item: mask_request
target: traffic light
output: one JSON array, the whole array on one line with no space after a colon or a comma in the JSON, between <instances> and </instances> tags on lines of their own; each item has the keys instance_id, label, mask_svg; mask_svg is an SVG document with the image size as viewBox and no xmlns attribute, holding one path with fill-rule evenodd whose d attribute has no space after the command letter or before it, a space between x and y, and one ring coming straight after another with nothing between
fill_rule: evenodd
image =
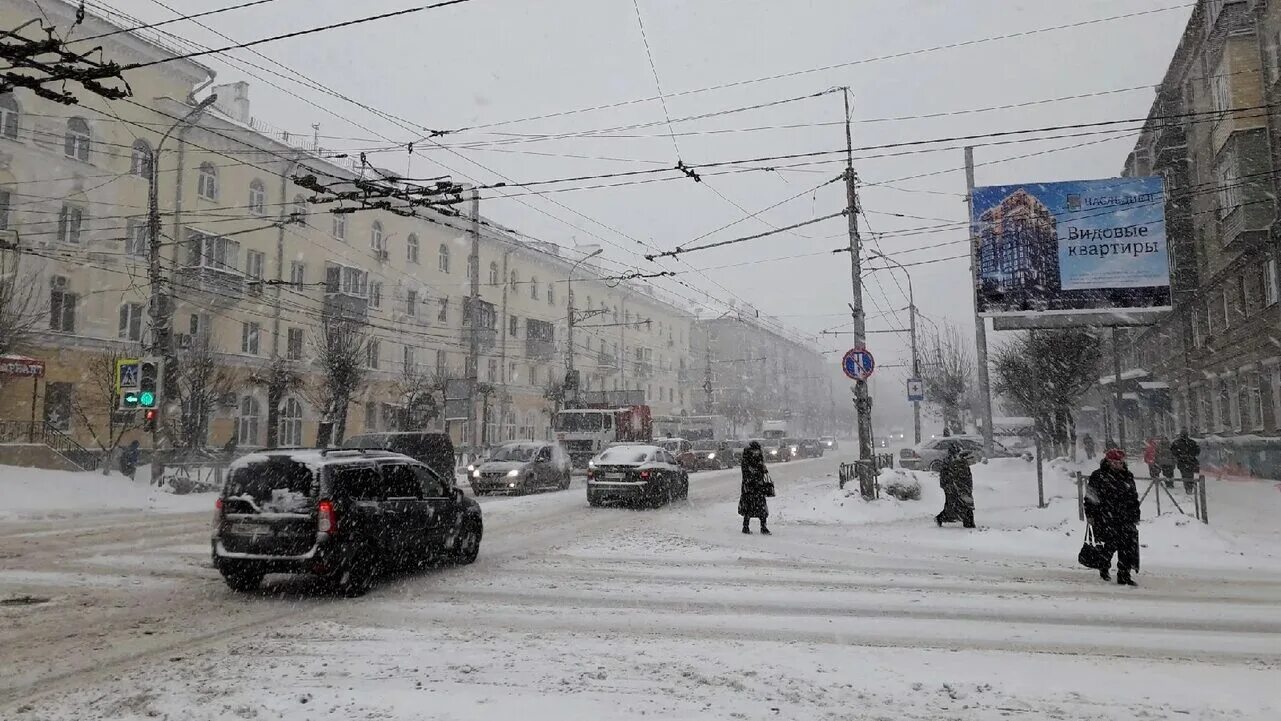
<instances>
[{"instance_id":1,"label":"traffic light","mask_svg":"<svg viewBox=\"0 0 1281 721\"><path fill-rule=\"evenodd\" d=\"M142 359L140 363L139 376L139 387L137 393L137 401L136 406L145 409L155 409L159 404L158 386L160 365L158 361L153 359ZM148 420L152 420L154 413L148 413Z\"/></svg>"},{"instance_id":2,"label":"traffic light","mask_svg":"<svg viewBox=\"0 0 1281 721\"><path fill-rule=\"evenodd\" d=\"M157 410L153 408L144 409L144 432L154 432L156 429Z\"/></svg>"}]
</instances>

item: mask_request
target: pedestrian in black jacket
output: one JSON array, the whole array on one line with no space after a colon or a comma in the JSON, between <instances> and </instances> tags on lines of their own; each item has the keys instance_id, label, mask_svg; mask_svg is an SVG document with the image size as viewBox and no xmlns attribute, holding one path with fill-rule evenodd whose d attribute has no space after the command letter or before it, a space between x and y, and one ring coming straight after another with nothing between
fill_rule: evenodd
<instances>
[{"instance_id":1,"label":"pedestrian in black jacket","mask_svg":"<svg viewBox=\"0 0 1281 721\"><path fill-rule=\"evenodd\" d=\"M743 518L742 532L750 535L749 521L753 518L760 518L760 532L765 535L771 534L766 524L769 513L767 501L767 471L760 442L752 441L743 451L741 464L742 476L741 492L738 511Z\"/></svg>"},{"instance_id":2,"label":"pedestrian in black jacket","mask_svg":"<svg viewBox=\"0 0 1281 721\"><path fill-rule=\"evenodd\" d=\"M1140 504L1133 475L1126 466L1124 451L1113 449L1107 452L1099 469L1093 472L1088 481L1084 499L1085 514L1093 529L1096 539L1103 543L1107 565L1100 569L1100 577L1110 581L1109 571L1113 554L1117 554L1117 583L1121 585L1136 586L1130 573L1139 569L1139 542L1137 524L1141 517Z\"/></svg>"},{"instance_id":3,"label":"pedestrian in black jacket","mask_svg":"<svg viewBox=\"0 0 1281 721\"><path fill-rule=\"evenodd\" d=\"M975 528L972 474L967 457L955 442L948 445L948 455L940 471L940 484L945 494L945 504L943 509L936 517L936 524L941 527L943 523L951 521L961 521L965 528Z\"/></svg>"},{"instance_id":4,"label":"pedestrian in black jacket","mask_svg":"<svg viewBox=\"0 0 1281 721\"><path fill-rule=\"evenodd\" d=\"M1188 432L1184 431L1170 444L1170 449L1173 455L1175 463L1184 482L1184 491L1190 494L1195 491L1195 483L1192 479L1200 472L1199 456L1200 452L1199 444L1189 437Z\"/></svg>"}]
</instances>

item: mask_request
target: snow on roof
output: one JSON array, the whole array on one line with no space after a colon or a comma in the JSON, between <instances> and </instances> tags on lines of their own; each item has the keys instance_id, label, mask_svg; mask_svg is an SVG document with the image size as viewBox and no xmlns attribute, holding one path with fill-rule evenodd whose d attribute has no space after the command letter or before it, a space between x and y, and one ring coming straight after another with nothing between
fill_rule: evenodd
<instances>
[{"instance_id":1,"label":"snow on roof","mask_svg":"<svg viewBox=\"0 0 1281 721\"><path fill-rule=\"evenodd\" d=\"M1149 370L1137 368L1120 373L1121 382L1137 380L1151 375ZM1099 385L1109 385L1115 381L1115 375L1109 375L1098 378Z\"/></svg>"}]
</instances>

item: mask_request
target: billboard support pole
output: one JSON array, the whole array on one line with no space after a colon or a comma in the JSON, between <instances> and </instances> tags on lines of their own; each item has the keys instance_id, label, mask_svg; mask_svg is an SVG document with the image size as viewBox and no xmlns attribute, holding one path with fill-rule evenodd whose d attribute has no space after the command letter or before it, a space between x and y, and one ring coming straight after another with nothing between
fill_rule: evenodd
<instances>
[{"instance_id":1,"label":"billboard support pole","mask_svg":"<svg viewBox=\"0 0 1281 721\"><path fill-rule=\"evenodd\" d=\"M853 301L850 305L852 316L852 324L856 349L865 346L865 317L863 306L861 275L861 243L858 224L859 203L857 193L857 180L852 161L852 125L850 88L843 88L846 120L845 128L847 145L845 178L847 191L849 247L851 262L852 294ZM859 445L860 468L866 472L866 467L873 457L871 399L867 381L855 381L855 403L857 415L857 430Z\"/></svg>"},{"instance_id":2,"label":"billboard support pole","mask_svg":"<svg viewBox=\"0 0 1281 721\"><path fill-rule=\"evenodd\" d=\"M966 193L968 212L970 219L970 246L972 281L975 309L976 349L976 357L979 391L980 415L983 427L982 431L985 456L991 457L993 449L992 408L991 392L988 368L988 352L986 334L986 320L979 313L978 275L979 271L975 228L973 214L975 179L973 155L973 148L967 146L964 151L967 193Z\"/></svg>"},{"instance_id":3,"label":"billboard support pole","mask_svg":"<svg viewBox=\"0 0 1281 721\"><path fill-rule=\"evenodd\" d=\"M1114 412L1118 435L1117 442L1123 451L1126 447L1126 435L1125 422L1123 416L1123 398L1120 345L1117 326L1112 326L1111 331L1115 393L1114 398Z\"/></svg>"}]
</instances>

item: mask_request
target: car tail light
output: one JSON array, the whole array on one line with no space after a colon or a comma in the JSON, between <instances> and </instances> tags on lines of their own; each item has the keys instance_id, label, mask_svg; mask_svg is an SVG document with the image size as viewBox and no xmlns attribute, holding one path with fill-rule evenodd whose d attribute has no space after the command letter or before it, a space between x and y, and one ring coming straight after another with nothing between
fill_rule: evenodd
<instances>
[{"instance_id":1,"label":"car tail light","mask_svg":"<svg viewBox=\"0 0 1281 721\"><path fill-rule=\"evenodd\" d=\"M335 534L338 528L338 516L332 500L321 500L318 505L318 532L322 533Z\"/></svg>"},{"instance_id":2,"label":"car tail light","mask_svg":"<svg viewBox=\"0 0 1281 721\"><path fill-rule=\"evenodd\" d=\"M212 528L214 532L218 531L222 522L224 513L223 504L223 500L219 498L215 500L215 509L212 521Z\"/></svg>"},{"instance_id":3,"label":"car tail light","mask_svg":"<svg viewBox=\"0 0 1281 721\"><path fill-rule=\"evenodd\" d=\"M645 481L649 480L651 475L651 471L647 470L643 470L639 472L639 476L641 480Z\"/></svg>"}]
</instances>

